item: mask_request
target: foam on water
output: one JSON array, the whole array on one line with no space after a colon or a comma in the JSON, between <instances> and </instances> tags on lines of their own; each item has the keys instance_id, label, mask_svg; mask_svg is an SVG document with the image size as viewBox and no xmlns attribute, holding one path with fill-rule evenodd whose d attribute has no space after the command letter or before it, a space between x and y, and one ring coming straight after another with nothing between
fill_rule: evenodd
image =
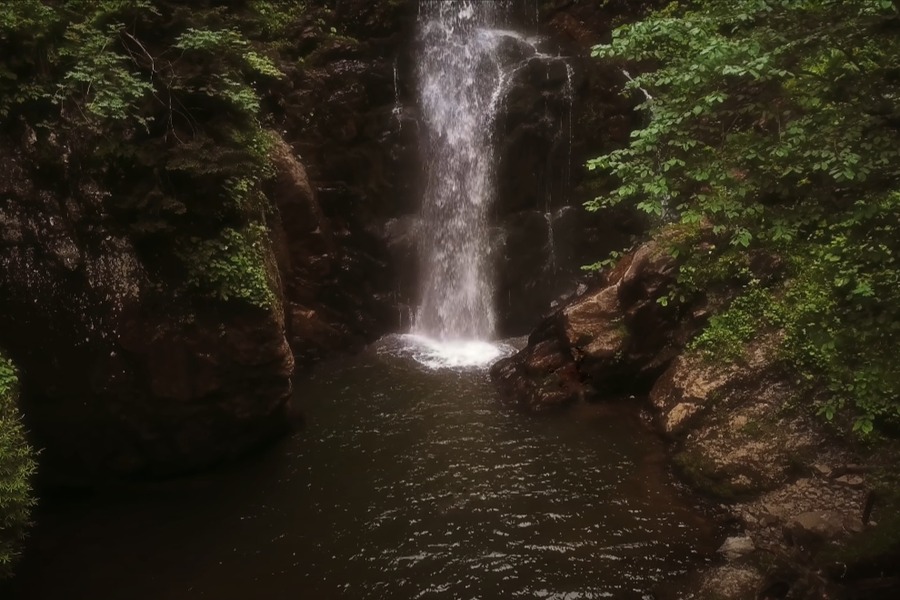
<instances>
[{"instance_id":1,"label":"foam on water","mask_svg":"<svg viewBox=\"0 0 900 600\"><path fill-rule=\"evenodd\" d=\"M403 334L384 339L381 351L389 353L409 356L428 369L480 369L488 367L501 358L515 352L515 347L506 343L495 343L472 339L440 340L416 334Z\"/></svg>"}]
</instances>

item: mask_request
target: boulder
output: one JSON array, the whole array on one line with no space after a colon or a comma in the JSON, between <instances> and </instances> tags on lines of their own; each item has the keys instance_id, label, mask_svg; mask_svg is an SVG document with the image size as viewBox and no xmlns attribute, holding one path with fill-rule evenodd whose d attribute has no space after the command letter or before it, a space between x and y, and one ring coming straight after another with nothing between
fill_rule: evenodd
<instances>
[{"instance_id":1,"label":"boulder","mask_svg":"<svg viewBox=\"0 0 900 600\"><path fill-rule=\"evenodd\" d=\"M747 536L733 536L726 539L721 546L718 551L730 560L735 560L751 553L755 550L755 546L751 538Z\"/></svg>"},{"instance_id":2,"label":"boulder","mask_svg":"<svg viewBox=\"0 0 900 600\"><path fill-rule=\"evenodd\" d=\"M711 360L699 352L684 353L675 360L657 381L650 392L650 402L656 412L656 421L659 429L675 442L676 461L683 475L706 492L729 500L760 494L789 480L801 456L810 453L818 441L800 417L780 416L776 410L791 399L795 391L779 368L778 357L779 334L774 333L750 342L742 360L726 365Z\"/></svg>"},{"instance_id":3,"label":"boulder","mask_svg":"<svg viewBox=\"0 0 900 600\"><path fill-rule=\"evenodd\" d=\"M606 277L547 317L530 337L527 347L513 356L498 362L491 371L504 397L520 405L534 409L566 404L577 398L588 398L600 392L613 392L627 388L631 390L645 386L669 364L688 337L687 330L696 325L678 319L678 314L656 302L674 277L674 260L654 243L650 243L625 256Z\"/></svg>"}]
</instances>

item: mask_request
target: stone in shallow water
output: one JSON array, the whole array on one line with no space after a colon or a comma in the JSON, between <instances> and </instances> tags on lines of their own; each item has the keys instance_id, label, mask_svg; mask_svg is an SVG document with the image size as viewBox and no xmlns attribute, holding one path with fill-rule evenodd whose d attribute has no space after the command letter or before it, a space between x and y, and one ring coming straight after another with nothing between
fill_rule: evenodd
<instances>
[{"instance_id":1,"label":"stone in shallow water","mask_svg":"<svg viewBox=\"0 0 900 600\"><path fill-rule=\"evenodd\" d=\"M755 568L724 566L709 571L703 579L698 599L719 598L740 599L757 597L757 591L763 582L763 577Z\"/></svg>"}]
</instances>

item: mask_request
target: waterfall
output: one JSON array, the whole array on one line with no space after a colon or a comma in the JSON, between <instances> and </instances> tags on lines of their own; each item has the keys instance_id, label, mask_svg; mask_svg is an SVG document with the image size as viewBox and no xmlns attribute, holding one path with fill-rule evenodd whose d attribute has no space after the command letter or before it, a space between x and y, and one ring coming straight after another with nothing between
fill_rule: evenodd
<instances>
[{"instance_id":1,"label":"waterfall","mask_svg":"<svg viewBox=\"0 0 900 600\"><path fill-rule=\"evenodd\" d=\"M439 340L489 340L494 334L494 318L488 213L495 194L493 128L500 103L496 101L505 77L498 50L503 34L493 28L505 13L506 3L474 0L423 0L420 6L420 30L421 56L417 75L424 129L427 178L422 207L422 290L414 327L415 333Z\"/></svg>"},{"instance_id":2,"label":"waterfall","mask_svg":"<svg viewBox=\"0 0 900 600\"><path fill-rule=\"evenodd\" d=\"M420 285L419 298L410 335L406 336L411 354L424 365L434 368L484 366L512 348L492 342L495 332L492 243L489 219L496 194L497 141L494 133L509 90L533 60L566 63L565 58L540 51L541 40L509 30L514 6L525 7L528 1L513 4L512 0L420 0L417 68L416 73L425 178L419 225ZM567 63L566 96L572 97L572 72Z\"/></svg>"}]
</instances>

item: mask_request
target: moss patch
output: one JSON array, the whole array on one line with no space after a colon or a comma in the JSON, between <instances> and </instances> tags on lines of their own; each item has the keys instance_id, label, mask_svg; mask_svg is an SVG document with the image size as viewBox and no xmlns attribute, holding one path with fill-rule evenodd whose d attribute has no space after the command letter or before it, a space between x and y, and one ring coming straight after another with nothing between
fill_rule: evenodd
<instances>
[{"instance_id":1,"label":"moss patch","mask_svg":"<svg viewBox=\"0 0 900 600\"><path fill-rule=\"evenodd\" d=\"M726 470L720 468L711 460L696 451L684 451L674 455L673 462L677 472L687 484L702 494L723 501L739 501L753 496L761 491L750 486L734 482L735 478Z\"/></svg>"},{"instance_id":2,"label":"moss patch","mask_svg":"<svg viewBox=\"0 0 900 600\"><path fill-rule=\"evenodd\" d=\"M872 474L875 511L872 514L874 525L850 538L845 544L827 551L823 557L824 564L831 566L838 578L860 579L897 576L900 572L900 472L891 466Z\"/></svg>"}]
</instances>

